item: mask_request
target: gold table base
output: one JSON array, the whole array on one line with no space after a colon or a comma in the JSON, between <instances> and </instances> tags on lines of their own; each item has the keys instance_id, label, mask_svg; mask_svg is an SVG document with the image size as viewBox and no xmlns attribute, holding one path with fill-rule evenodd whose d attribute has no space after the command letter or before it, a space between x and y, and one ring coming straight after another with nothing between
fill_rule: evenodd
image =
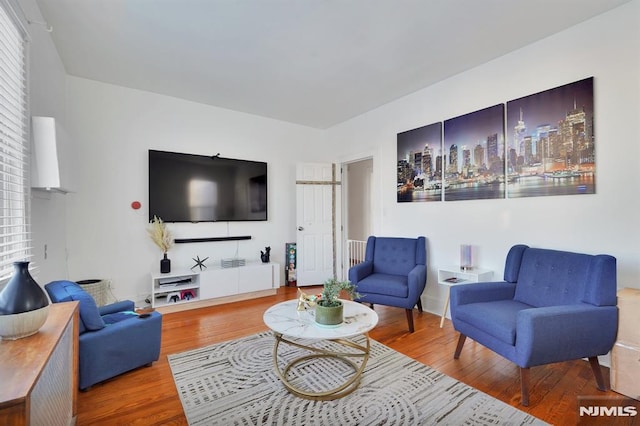
<instances>
[{"instance_id":1,"label":"gold table base","mask_svg":"<svg viewBox=\"0 0 640 426\"><path fill-rule=\"evenodd\" d=\"M337 343L346 347L351 348L356 350L356 352L338 352L306 345L284 338L282 334L274 332L276 342L274 348L273 354L275 369L283 384L289 392L299 397L311 400L334 400L345 396L353 392L359 385L362 373L366 366L369 357L370 349L370 342L368 333L363 334L367 344L363 346L346 339L329 339L328 341ZM353 368L355 374L338 387L320 392L312 392L303 390L292 385L287 378L289 371L298 364L305 361L319 358L331 358L340 360ZM314 353L300 357L289 362L283 370L280 369L278 362L278 348L281 343L288 344ZM359 366L349 358L361 358L361 362Z\"/></svg>"}]
</instances>

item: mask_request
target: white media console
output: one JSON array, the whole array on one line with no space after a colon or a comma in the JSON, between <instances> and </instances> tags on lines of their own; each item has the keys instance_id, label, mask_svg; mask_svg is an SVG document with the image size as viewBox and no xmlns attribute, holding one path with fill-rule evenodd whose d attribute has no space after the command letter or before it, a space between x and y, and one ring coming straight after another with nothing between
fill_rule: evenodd
<instances>
[{"instance_id":1,"label":"white media console","mask_svg":"<svg viewBox=\"0 0 640 426\"><path fill-rule=\"evenodd\" d=\"M161 312L171 312L208 306L276 294L276 291L280 284L280 265L276 263L248 262L243 266L223 268L219 267L210 267L201 271L197 269L177 269L167 274L151 273L151 303L153 308Z\"/></svg>"}]
</instances>

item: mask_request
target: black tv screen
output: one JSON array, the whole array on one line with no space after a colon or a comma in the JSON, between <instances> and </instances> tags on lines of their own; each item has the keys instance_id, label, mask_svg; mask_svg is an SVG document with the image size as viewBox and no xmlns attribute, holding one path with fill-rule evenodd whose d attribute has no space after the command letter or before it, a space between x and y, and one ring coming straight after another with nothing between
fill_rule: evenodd
<instances>
[{"instance_id":1,"label":"black tv screen","mask_svg":"<svg viewBox=\"0 0 640 426\"><path fill-rule=\"evenodd\" d=\"M149 220L156 216L167 222L259 221L267 221L267 163L218 157L149 150Z\"/></svg>"}]
</instances>

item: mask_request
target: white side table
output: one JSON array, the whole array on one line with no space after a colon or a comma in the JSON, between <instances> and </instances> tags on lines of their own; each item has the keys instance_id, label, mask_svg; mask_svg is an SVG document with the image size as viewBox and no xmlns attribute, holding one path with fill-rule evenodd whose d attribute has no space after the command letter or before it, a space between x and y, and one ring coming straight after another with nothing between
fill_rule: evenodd
<instances>
[{"instance_id":1,"label":"white side table","mask_svg":"<svg viewBox=\"0 0 640 426\"><path fill-rule=\"evenodd\" d=\"M610 379L611 389L616 392L637 399L640 394L640 370L637 363L640 359L640 331L637 326L640 321L640 289L634 288L622 288L617 293L618 317L618 328L617 339L611 351L611 360Z\"/></svg>"},{"instance_id":2,"label":"white side table","mask_svg":"<svg viewBox=\"0 0 640 426\"><path fill-rule=\"evenodd\" d=\"M438 284L450 287L455 285L472 283L490 281L493 276L493 271L480 268L473 268L464 270L457 266L438 268ZM450 289L448 289L445 303L441 318L440 327L441 329L443 326L450 299Z\"/></svg>"}]
</instances>

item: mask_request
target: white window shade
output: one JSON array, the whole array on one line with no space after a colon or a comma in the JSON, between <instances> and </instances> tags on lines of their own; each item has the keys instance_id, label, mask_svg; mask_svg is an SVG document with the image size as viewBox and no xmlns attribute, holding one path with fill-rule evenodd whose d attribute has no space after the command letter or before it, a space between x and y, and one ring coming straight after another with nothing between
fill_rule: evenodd
<instances>
[{"instance_id":1,"label":"white window shade","mask_svg":"<svg viewBox=\"0 0 640 426\"><path fill-rule=\"evenodd\" d=\"M31 259L30 225L30 206L28 122L27 87L26 33L13 12L4 1L0 1L0 282L13 274L13 261Z\"/></svg>"}]
</instances>

